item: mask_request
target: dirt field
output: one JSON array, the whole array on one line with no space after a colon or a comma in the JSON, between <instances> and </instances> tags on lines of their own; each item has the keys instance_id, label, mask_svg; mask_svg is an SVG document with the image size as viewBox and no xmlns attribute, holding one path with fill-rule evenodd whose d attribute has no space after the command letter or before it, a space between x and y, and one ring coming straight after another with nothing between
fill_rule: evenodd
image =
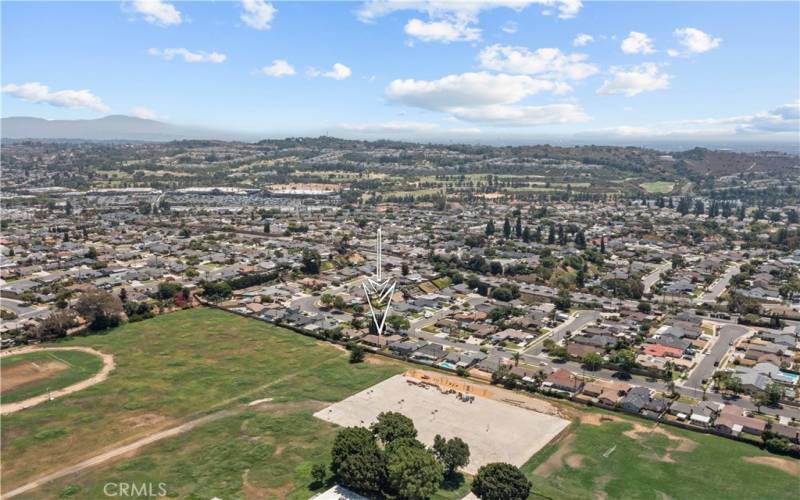
<instances>
[{"instance_id":1,"label":"dirt field","mask_svg":"<svg viewBox=\"0 0 800 500\"><path fill-rule=\"evenodd\" d=\"M794 460L777 457L765 456L761 456L757 457L744 457L743 460L750 463L766 465L790 474L796 477L800 477L800 462Z\"/></svg>"},{"instance_id":2,"label":"dirt field","mask_svg":"<svg viewBox=\"0 0 800 500\"><path fill-rule=\"evenodd\" d=\"M3 365L0 371L0 393L15 389L31 383L46 379L68 368L68 365L62 362L54 360L44 361L32 361L25 360L9 365Z\"/></svg>"},{"instance_id":3,"label":"dirt field","mask_svg":"<svg viewBox=\"0 0 800 500\"><path fill-rule=\"evenodd\" d=\"M397 411L412 419L418 431L418 437L423 443L432 444L435 435L440 434L447 438L458 436L470 445L471 459L465 471L474 475L480 466L493 462L506 462L520 466L568 426L569 422L560 418L477 395L472 403L459 400L455 394L445 394L435 387L424 387L410 383L404 375L398 375L315 413L315 417L344 426L368 426L376 420L378 414L385 411Z\"/></svg>"}]
</instances>

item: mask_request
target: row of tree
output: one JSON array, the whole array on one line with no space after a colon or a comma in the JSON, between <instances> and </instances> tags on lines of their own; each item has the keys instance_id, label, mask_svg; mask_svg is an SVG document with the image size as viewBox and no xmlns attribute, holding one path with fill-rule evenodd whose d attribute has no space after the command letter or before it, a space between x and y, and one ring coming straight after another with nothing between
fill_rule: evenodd
<instances>
[{"instance_id":1,"label":"row of tree","mask_svg":"<svg viewBox=\"0 0 800 500\"><path fill-rule=\"evenodd\" d=\"M582 249L586 248L586 239L584 231L576 226L571 224L567 226L560 224L549 223L548 226L548 234L546 240L547 244L553 245L557 243L562 246L566 245L570 241L574 242L575 246ZM528 226L522 227L521 215L517 215L513 234L516 239L521 239L524 243L535 242L543 242L544 238L541 226L537 226L533 232ZM512 228L510 219L506 216L503 226L503 235L505 239L512 239ZM493 236L496 232L495 222L491 220L487 224L485 230L486 236ZM470 236L466 242L469 246L482 246L482 241L475 238L475 236ZM601 252L605 253L605 243L603 238L601 241Z\"/></svg>"}]
</instances>

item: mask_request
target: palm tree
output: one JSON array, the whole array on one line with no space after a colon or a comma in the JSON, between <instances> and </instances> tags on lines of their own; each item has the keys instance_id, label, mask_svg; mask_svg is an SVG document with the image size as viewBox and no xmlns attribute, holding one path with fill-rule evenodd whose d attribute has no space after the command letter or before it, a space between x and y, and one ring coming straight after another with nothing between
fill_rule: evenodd
<instances>
[{"instance_id":1,"label":"palm tree","mask_svg":"<svg viewBox=\"0 0 800 500\"><path fill-rule=\"evenodd\" d=\"M512 355L514 362L515 366L518 366L521 356L522 355L518 352L514 352L513 357Z\"/></svg>"}]
</instances>

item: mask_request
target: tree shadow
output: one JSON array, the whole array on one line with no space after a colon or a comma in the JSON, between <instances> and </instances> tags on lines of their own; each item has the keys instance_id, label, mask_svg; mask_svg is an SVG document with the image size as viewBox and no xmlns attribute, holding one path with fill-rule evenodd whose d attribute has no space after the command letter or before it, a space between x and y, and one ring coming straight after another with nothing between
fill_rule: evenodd
<instances>
[{"instance_id":1,"label":"tree shadow","mask_svg":"<svg viewBox=\"0 0 800 500\"><path fill-rule=\"evenodd\" d=\"M457 490L462 487L465 481L464 475L459 472L455 472L451 474L445 474L444 478L441 485L441 489L448 491L453 491Z\"/></svg>"}]
</instances>

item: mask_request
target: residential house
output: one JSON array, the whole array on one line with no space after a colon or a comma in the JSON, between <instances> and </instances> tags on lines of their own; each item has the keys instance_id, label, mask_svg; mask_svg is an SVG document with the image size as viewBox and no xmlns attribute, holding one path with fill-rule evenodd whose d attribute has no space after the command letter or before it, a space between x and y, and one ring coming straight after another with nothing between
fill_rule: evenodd
<instances>
[{"instance_id":1,"label":"residential house","mask_svg":"<svg viewBox=\"0 0 800 500\"><path fill-rule=\"evenodd\" d=\"M549 375L545 380L542 386L549 389L573 394L579 392L583 386L583 382L571 372L563 368L559 368Z\"/></svg>"}]
</instances>

